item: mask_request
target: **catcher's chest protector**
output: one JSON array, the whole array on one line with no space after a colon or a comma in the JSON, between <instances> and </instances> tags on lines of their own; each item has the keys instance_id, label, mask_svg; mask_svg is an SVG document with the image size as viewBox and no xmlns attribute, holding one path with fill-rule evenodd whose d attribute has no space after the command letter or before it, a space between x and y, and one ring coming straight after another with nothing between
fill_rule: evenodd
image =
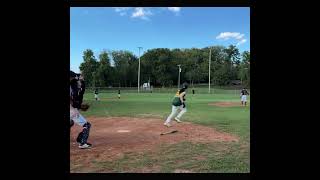
<instances>
[{"instance_id":1,"label":"catcher's chest protector","mask_svg":"<svg viewBox=\"0 0 320 180\"><path fill-rule=\"evenodd\" d=\"M74 80L72 80L70 85L71 89L71 97L73 105L74 108L78 108L78 110L81 106L81 104L83 96L81 96L81 86L79 85L80 81Z\"/></svg>"}]
</instances>

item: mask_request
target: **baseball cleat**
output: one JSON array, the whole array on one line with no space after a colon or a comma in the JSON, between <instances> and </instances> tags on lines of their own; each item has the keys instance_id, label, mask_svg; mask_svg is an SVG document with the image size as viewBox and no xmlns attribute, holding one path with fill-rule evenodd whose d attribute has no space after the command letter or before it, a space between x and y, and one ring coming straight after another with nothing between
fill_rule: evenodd
<instances>
[{"instance_id":1,"label":"baseball cleat","mask_svg":"<svg viewBox=\"0 0 320 180\"><path fill-rule=\"evenodd\" d=\"M179 123L183 122L176 117L175 120L176 121Z\"/></svg>"},{"instance_id":2,"label":"baseball cleat","mask_svg":"<svg viewBox=\"0 0 320 180\"><path fill-rule=\"evenodd\" d=\"M78 146L80 147L78 148L83 149L87 149L91 148L92 145L90 143L86 143Z\"/></svg>"},{"instance_id":3,"label":"baseball cleat","mask_svg":"<svg viewBox=\"0 0 320 180\"><path fill-rule=\"evenodd\" d=\"M164 123L164 126L170 127L172 126L168 123Z\"/></svg>"}]
</instances>

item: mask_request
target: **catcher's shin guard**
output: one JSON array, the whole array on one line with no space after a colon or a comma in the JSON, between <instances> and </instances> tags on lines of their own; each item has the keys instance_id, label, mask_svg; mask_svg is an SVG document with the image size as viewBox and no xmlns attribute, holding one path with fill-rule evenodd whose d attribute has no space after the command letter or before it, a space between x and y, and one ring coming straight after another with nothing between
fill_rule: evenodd
<instances>
[{"instance_id":1,"label":"catcher's shin guard","mask_svg":"<svg viewBox=\"0 0 320 180\"><path fill-rule=\"evenodd\" d=\"M78 135L77 139L76 140L77 142L81 144L83 135L83 132L80 132Z\"/></svg>"},{"instance_id":2,"label":"catcher's shin guard","mask_svg":"<svg viewBox=\"0 0 320 180\"><path fill-rule=\"evenodd\" d=\"M82 144L87 143L87 140L89 136L91 126L92 125L88 122L84 124L83 127L82 133L81 131L78 136L77 141L78 142Z\"/></svg>"}]
</instances>

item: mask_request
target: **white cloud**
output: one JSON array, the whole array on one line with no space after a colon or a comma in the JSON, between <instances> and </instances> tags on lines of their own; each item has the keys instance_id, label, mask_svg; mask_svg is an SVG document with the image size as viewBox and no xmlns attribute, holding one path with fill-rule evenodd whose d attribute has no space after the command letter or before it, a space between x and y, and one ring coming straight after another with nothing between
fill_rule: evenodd
<instances>
[{"instance_id":1,"label":"white cloud","mask_svg":"<svg viewBox=\"0 0 320 180\"><path fill-rule=\"evenodd\" d=\"M231 39L229 38L234 39L238 41L237 46L242 44L246 42L248 40L244 39L244 37L245 35L238 32L223 32L219 34L216 38L217 39L227 40Z\"/></svg>"},{"instance_id":2,"label":"white cloud","mask_svg":"<svg viewBox=\"0 0 320 180\"><path fill-rule=\"evenodd\" d=\"M129 14L131 14L131 18L139 18L145 20L150 20L149 16L154 15L159 13L156 8L137 7L136 8L130 7L113 7L114 11L120 15L121 16L125 16ZM170 11L175 13L175 15L179 15L180 10L181 12L181 7L161 7L163 8L158 8L158 10Z\"/></svg>"},{"instance_id":3,"label":"white cloud","mask_svg":"<svg viewBox=\"0 0 320 180\"><path fill-rule=\"evenodd\" d=\"M242 39L244 36L244 34L241 34L235 37L238 41L239 40Z\"/></svg>"},{"instance_id":4,"label":"white cloud","mask_svg":"<svg viewBox=\"0 0 320 180\"><path fill-rule=\"evenodd\" d=\"M117 13L118 12L125 11L131 9L128 7L113 7Z\"/></svg>"},{"instance_id":5,"label":"white cloud","mask_svg":"<svg viewBox=\"0 0 320 180\"><path fill-rule=\"evenodd\" d=\"M216 38L216 39L220 39L227 40L231 38L239 39L243 39L241 38L245 35L243 34L238 33L240 32L223 32L219 34Z\"/></svg>"},{"instance_id":6,"label":"white cloud","mask_svg":"<svg viewBox=\"0 0 320 180\"><path fill-rule=\"evenodd\" d=\"M114 11L120 14L120 16L123 16L127 14L127 11L131 8L127 7L112 7L116 10Z\"/></svg>"},{"instance_id":7,"label":"white cloud","mask_svg":"<svg viewBox=\"0 0 320 180\"><path fill-rule=\"evenodd\" d=\"M179 7L168 7L168 10L175 12L179 12L181 8Z\"/></svg>"},{"instance_id":8,"label":"white cloud","mask_svg":"<svg viewBox=\"0 0 320 180\"><path fill-rule=\"evenodd\" d=\"M146 10L143 8L139 7L134 9L136 10L133 12L131 17L134 18L140 18L145 20L149 20L150 19L146 16L148 16L152 15L151 11L147 10Z\"/></svg>"},{"instance_id":9,"label":"white cloud","mask_svg":"<svg viewBox=\"0 0 320 180\"><path fill-rule=\"evenodd\" d=\"M145 11L144 13L143 8L135 8L135 11L132 15L132 17L137 17L144 16L145 15Z\"/></svg>"},{"instance_id":10,"label":"white cloud","mask_svg":"<svg viewBox=\"0 0 320 180\"><path fill-rule=\"evenodd\" d=\"M238 46L246 42L248 40L245 39L240 40L237 44L237 46Z\"/></svg>"}]
</instances>

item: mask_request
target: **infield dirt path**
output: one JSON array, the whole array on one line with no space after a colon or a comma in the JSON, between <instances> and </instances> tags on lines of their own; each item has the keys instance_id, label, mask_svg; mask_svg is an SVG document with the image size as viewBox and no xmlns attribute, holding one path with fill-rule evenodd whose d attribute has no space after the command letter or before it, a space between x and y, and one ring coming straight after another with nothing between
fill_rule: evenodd
<instances>
[{"instance_id":1,"label":"infield dirt path","mask_svg":"<svg viewBox=\"0 0 320 180\"><path fill-rule=\"evenodd\" d=\"M238 137L227 133L219 132L213 128L194 124L187 122L180 123L172 122L172 127L168 128L163 125L163 120L159 119L145 118L115 117L105 118L107 117L87 117L88 121L92 124L90 132L90 136L88 142L92 143L93 147L90 149L79 149L75 139L82 128L75 124L71 129L70 140L70 160L72 164L81 164L83 165L87 163L89 165L92 160L103 161L111 160L119 158L126 152L135 152L152 151L162 144L172 144L184 141L206 143L220 141L239 141ZM172 130L176 130L179 132L160 136L161 133L170 131Z\"/></svg>"}]
</instances>

